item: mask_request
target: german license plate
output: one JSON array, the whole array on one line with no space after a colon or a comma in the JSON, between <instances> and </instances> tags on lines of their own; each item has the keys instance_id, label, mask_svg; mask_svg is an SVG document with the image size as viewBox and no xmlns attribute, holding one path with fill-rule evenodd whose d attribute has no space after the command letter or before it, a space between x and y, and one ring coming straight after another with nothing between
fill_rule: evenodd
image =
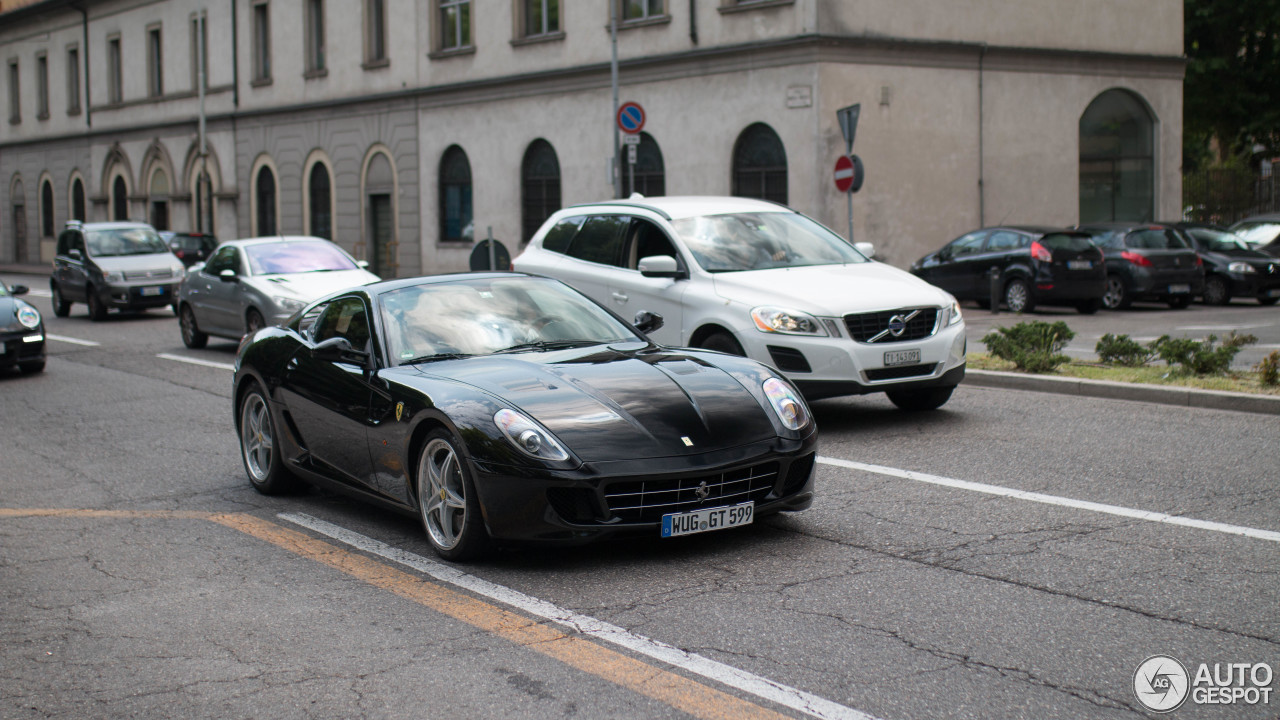
<instances>
[{"instance_id":1,"label":"german license plate","mask_svg":"<svg viewBox=\"0 0 1280 720\"><path fill-rule=\"evenodd\" d=\"M1190 284L1171 284L1169 287L1169 294L1186 294L1190 293Z\"/></svg>"},{"instance_id":2,"label":"german license plate","mask_svg":"<svg viewBox=\"0 0 1280 720\"><path fill-rule=\"evenodd\" d=\"M1071 260L1067 262L1068 269L1073 270L1087 270L1092 268L1092 262L1088 260Z\"/></svg>"},{"instance_id":3,"label":"german license plate","mask_svg":"<svg viewBox=\"0 0 1280 720\"><path fill-rule=\"evenodd\" d=\"M152 286L150 287L144 287L140 289L140 294L143 296L159 296L164 294L165 290L164 286Z\"/></svg>"},{"instance_id":4,"label":"german license plate","mask_svg":"<svg viewBox=\"0 0 1280 720\"><path fill-rule=\"evenodd\" d=\"M897 350L885 352L883 363L886 367L919 363L920 357L920 349L911 349L909 350Z\"/></svg>"},{"instance_id":5,"label":"german license plate","mask_svg":"<svg viewBox=\"0 0 1280 720\"><path fill-rule=\"evenodd\" d=\"M750 501L731 506L707 509L684 513L675 513L664 515L662 519L661 537L674 537L747 525L753 523L754 503Z\"/></svg>"}]
</instances>

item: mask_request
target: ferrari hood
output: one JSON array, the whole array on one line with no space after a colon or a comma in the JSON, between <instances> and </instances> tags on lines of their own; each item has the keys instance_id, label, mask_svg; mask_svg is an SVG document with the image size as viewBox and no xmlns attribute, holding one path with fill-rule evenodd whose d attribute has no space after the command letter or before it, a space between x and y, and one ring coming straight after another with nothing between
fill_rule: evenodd
<instances>
[{"instance_id":1,"label":"ferrari hood","mask_svg":"<svg viewBox=\"0 0 1280 720\"><path fill-rule=\"evenodd\" d=\"M363 269L337 271L299 273L253 276L252 283L261 290L272 295L286 295L307 302L333 292L378 281L377 276Z\"/></svg>"},{"instance_id":2,"label":"ferrari hood","mask_svg":"<svg viewBox=\"0 0 1280 720\"><path fill-rule=\"evenodd\" d=\"M637 353L598 346L591 348L543 353L526 353L441 363L421 368L426 373L444 375L485 390L544 425L583 461L624 460L690 455L745 444L777 436L764 407L733 376L701 358L672 349Z\"/></svg>"},{"instance_id":3,"label":"ferrari hood","mask_svg":"<svg viewBox=\"0 0 1280 720\"><path fill-rule=\"evenodd\" d=\"M825 317L837 317L849 314L924 305L947 306L952 301L945 292L906 272L879 262L843 265L828 265L719 273L714 276L715 290L721 297L750 306L770 305L786 307Z\"/></svg>"}]
</instances>

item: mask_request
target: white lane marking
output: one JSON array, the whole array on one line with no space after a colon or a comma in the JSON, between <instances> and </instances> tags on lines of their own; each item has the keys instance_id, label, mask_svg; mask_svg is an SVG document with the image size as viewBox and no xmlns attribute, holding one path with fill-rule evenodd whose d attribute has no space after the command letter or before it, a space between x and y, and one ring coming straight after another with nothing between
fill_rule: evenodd
<instances>
[{"instance_id":1,"label":"white lane marking","mask_svg":"<svg viewBox=\"0 0 1280 720\"><path fill-rule=\"evenodd\" d=\"M85 346L99 346L100 343L92 341L46 333L46 338L52 340L67 343Z\"/></svg>"},{"instance_id":2,"label":"white lane marking","mask_svg":"<svg viewBox=\"0 0 1280 720\"><path fill-rule=\"evenodd\" d=\"M1056 496L949 478L894 468L820 456L817 461L822 464L902 478L942 486L1047 504L1085 510L1153 522L1194 528L1276 542L1280 542L1280 532L1253 528L1171 515L1164 513L1135 509Z\"/></svg>"},{"instance_id":3,"label":"white lane marking","mask_svg":"<svg viewBox=\"0 0 1280 720\"><path fill-rule=\"evenodd\" d=\"M280 513L279 518L302 526L363 551L409 567L444 582L548 620L589 637L619 646L814 717L850 720L874 720L873 716L748 672L631 632L625 629L567 609L460 571L447 565L395 547L305 514Z\"/></svg>"},{"instance_id":4,"label":"white lane marking","mask_svg":"<svg viewBox=\"0 0 1280 720\"><path fill-rule=\"evenodd\" d=\"M164 353L156 354L156 357L169 360L232 371L235 369L234 364L211 361Z\"/></svg>"}]
</instances>

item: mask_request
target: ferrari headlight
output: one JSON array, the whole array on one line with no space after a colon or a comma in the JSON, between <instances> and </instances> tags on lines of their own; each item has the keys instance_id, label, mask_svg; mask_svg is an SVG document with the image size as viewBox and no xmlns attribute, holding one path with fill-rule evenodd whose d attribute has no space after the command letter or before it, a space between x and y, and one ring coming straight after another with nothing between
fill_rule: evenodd
<instances>
[{"instance_id":1,"label":"ferrari headlight","mask_svg":"<svg viewBox=\"0 0 1280 720\"><path fill-rule=\"evenodd\" d=\"M804 403L789 385L777 378L770 378L763 383L763 390L779 418L785 427L792 430L799 430L810 424L810 418L807 408Z\"/></svg>"},{"instance_id":2,"label":"ferrari headlight","mask_svg":"<svg viewBox=\"0 0 1280 720\"><path fill-rule=\"evenodd\" d=\"M799 311L776 307L767 306L754 308L751 312L751 316L758 330L762 332L796 335L826 336L827 333L822 324L813 316Z\"/></svg>"},{"instance_id":3,"label":"ferrari headlight","mask_svg":"<svg viewBox=\"0 0 1280 720\"><path fill-rule=\"evenodd\" d=\"M273 296L272 298L276 305L288 313L292 313L302 308L306 303L300 300L279 296Z\"/></svg>"},{"instance_id":4,"label":"ferrari headlight","mask_svg":"<svg viewBox=\"0 0 1280 720\"><path fill-rule=\"evenodd\" d=\"M1250 264L1246 262L1233 262L1228 265L1228 271L1236 273L1255 273L1256 269Z\"/></svg>"},{"instance_id":5,"label":"ferrari headlight","mask_svg":"<svg viewBox=\"0 0 1280 720\"><path fill-rule=\"evenodd\" d=\"M957 301L953 300L950 307L947 323L948 326L959 323L963 319L961 309Z\"/></svg>"},{"instance_id":6,"label":"ferrari headlight","mask_svg":"<svg viewBox=\"0 0 1280 720\"><path fill-rule=\"evenodd\" d=\"M547 431L522 414L509 409L501 409L494 416L494 422L512 444L523 453L538 459L556 461L568 460L569 455L560 443Z\"/></svg>"},{"instance_id":7,"label":"ferrari headlight","mask_svg":"<svg viewBox=\"0 0 1280 720\"><path fill-rule=\"evenodd\" d=\"M30 329L34 329L39 326L41 319L39 312L33 307L29 305L24 304L17 310L17 318L21 325Z\"/></svg>"}]
</instances>

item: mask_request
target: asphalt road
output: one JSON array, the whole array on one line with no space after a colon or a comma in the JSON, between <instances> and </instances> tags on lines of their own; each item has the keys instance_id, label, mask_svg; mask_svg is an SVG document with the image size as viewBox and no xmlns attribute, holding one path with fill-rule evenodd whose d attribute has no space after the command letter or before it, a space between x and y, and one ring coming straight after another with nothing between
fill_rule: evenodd
<instances>
[{"instance_id":1,"label":"asphalt road","mask_svg":"<svg viewBox=\"0 0 1280 720\"><path fill-rule=\"evenodd\" d=\"M1280 663L1280 419L1268 416L962 386L943 411L919 415L900 414L881 396L822 401L813 408L822 431L815 506L805 513L763 520L752 527L671 541L618 542L565 550L510 548L475 566L436 563L417 523L319 491L268 499L247 486L232 427L229 381L235 343L214 341L202 352L183 348L175 318L159 311L90 323L80 305L68 319L51 318L47 298L31 298L47 317L51 360L43 375L0 374L0 718L684 717L1069 718L1155 717L1133 695L1134 672L1149 655L1170 654L1195 674L1200 663ZM1184 705L1172 718L1277 718L1280 697L1267 704ZM1275 318L1274 310L1240 305L1211 313ZM1167 314L1198 319L1197 308Z\"/></svg>"}]
</instances>

